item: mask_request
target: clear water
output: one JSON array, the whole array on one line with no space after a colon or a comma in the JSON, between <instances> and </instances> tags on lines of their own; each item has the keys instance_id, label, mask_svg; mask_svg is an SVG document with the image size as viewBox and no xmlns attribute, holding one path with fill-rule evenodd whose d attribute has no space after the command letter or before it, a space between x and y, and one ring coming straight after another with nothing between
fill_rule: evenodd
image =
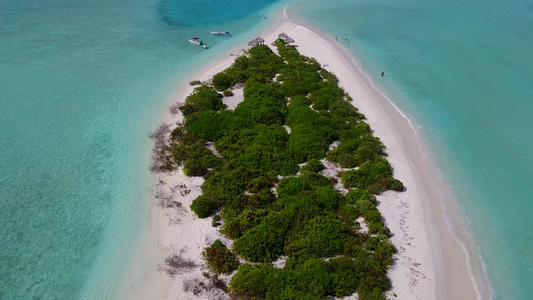
<instances>
[{"instance_id":1,"label":"clear water","mask_svg":"<svg viewBox=\"0 0 533 300\"><path fill-rule=\"evenodd\" d=\"M492 283L492 296L498 299L530 299L533 292L533 233L530 229L533 224L533 137L533 6L532 1L472 0L453 1L435 0L409 0L403 1L381 0L341 0L329 1L307 0L293 6L291 10L319 28L338 38L343 45L357 54L365 69L376 82L385 88L399 107L421 126L437 160L448 179L462 209L467 217ZM378 75L383 71L387 74L384 79Z\"/></svg>"},{"instance_id":2,"label":"clear water","mask_svg":"<svg viewBox=\"0 0 533 300\"><path fill-rule=\"evenodd\" d=\"M128 1L0 0L0 285L0 299L113 299L116 286L128 264L128 255L138 241L148 208L150 176L147 170L150 144L147 134L159 122L169 96L178 84L188 81L193 70L235 45L244 44L248 38L269 23L259 16L278 10L273 0L170 0ZM494 294L498 299L528 299L533 292L533 234L530 228L533 222L533 208L527 204L533 200L533 156L529 153L533 146L533 106L533 6L530 1L473 0L453 1L332 0L291 1L291 16L297 14L330 34L356 53L366 70L385 88L402 110L420 124L468 219L493 284ZM195 35L212 47L206 51L185 41ZM212 30L231 31L235 36L229 39L207 35ZM384 79L377 75L382 71L387 73Z\"/></svg>"},{"instance_id":3,"label":"clear water","mask_svg":"<svg viewBox=\"0 0 533 300\"><path fill-rule=\"evenodd\" d=\"M169 97L177 85L188 80L195 67L204 64L233 45L231 40L208 35L211 30L227 30L238 36L232 41L243 42L241 35L266 24L260 16L277 1L267 0L253 2L224 0L212 1L126 1L78 0L22 1L0 0L0 284L0 299L113 299L116 286L127 267L129 257L148 215L150 176L148 171L150 144L147 133L154 128L161 118ZM211 48L209 52L186 41L193 36L200 36ZM191 6L198 11L182 10Z\"/></svg>"}]
</instances>

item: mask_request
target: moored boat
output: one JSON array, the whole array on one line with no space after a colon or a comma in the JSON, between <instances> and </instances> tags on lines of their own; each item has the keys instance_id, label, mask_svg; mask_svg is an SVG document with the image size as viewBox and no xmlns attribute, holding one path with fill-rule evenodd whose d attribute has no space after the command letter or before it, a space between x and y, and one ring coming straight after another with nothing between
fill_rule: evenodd
<instances>
[{"instance_id":1,"label":"moored boat","mask_svg":"<svg viewBox=\"0 0 533 300\"><path fill-rule=\"evenodd\" d=\"M217 31L213 31L215 32L211 32L211 34L219 36L231 36L231 34L230 33L226 31L227 32Z\"/></svg>"},{"instance_id":2,"label":"moored boat","mask_svg":"<svg viewBox=\"0 0 533 300\"><path fill-rule=\"evenodd\" d=\"M192 38L194 39L189 39L188 41L193 44L200 45L202 45L203 44L201 40L200 40L196 37Z\"/></svg>"},{"instance_id":3,"label":"moored boat","mask_svg":"<svg viewBox=\"0 0 533 300\"><path fill-rule=\"evenodd\" d=\"M188 41L193 44L202 46L204 49L208 49L208 46L196 37L192 38L194 39L189 39Z\"/></svg>"}]
</instances>

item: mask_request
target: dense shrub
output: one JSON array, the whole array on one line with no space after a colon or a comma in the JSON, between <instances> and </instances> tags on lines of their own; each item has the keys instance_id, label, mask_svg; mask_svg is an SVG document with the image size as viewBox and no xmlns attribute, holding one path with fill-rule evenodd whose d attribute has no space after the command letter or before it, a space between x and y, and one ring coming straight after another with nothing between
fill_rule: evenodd
<instances>
[{"instance_id":1,"label":"dense shrub","mask_svg":"<svg viewBox=\"0 0 533 300\"><path fill-rule=\"evenodd\" d=\"M324 157L329 147L330 143L334 141L335 135L327 118L312 110L303 100L297 99L292 99L288 108L287 125L291 128L291 132L287 146L292 151L298 163L302 163L310 159L320 159Z\"/></svg>"},{"instance_id":2,"label":"dense shrub","mask_svg":"<svg viewBox=\"0 0 533 300\"><path fill-rule=\"evenodd\" d=\"M284 123L285 116L287 109L284 101L271 97L265 97L261 98L257 97L250 97L245 101L240 103L235 109L235 114L240 117L248 118L252 121L268 125L276 124L281 125Z\"/></svg>"},{"instance_id":3,"label":"dense shrub","mask_svg":"<svg viewBox=\"0 0 533 300\"><path fill-rule=\"evenodd\" d=\"M244 208L246 201L243 189L246 184L238 175L241 173L242 169L228 171L224 169L212 175L202 184L203 196L208 199L217 206L222 206L226 208Z\"/></svg>"},{"instance_id":4,"label":"dense shrub","mask_svg":"<svg viewBox=\"0 0 533 300\"><path fill-rule=\"evenodd\" d=\"M204 249L202 255L207 264L208 268L213 272L219 274L229 274L236 270L239 265L239 262L236 256L228 249L222 243L220 240L216 240L212 245Z\"/></svg>"},{"instance_id":5,"label":"dense shrub","mask_svg":"<svg viewBox=\"0 0 533 300\"><path fill-rule=\"evenodd\" d=\"M350 204L345 204L347 205L342 206L339 211L340 216L343 221L350 225L354 224L355 220L358 219L361 214L358 208L354 205Z\"/></svg>"},{"instance_id":6,"label":"dense shrub","mask_svg":"<svg viewBox=\"0 0 533 300\"><path fill-rule=\"evenodd\" d=\"M260 190L259 193L252 194L247 196L246 203L245 207L251 209L269 208L270 204L275 201L276 197L275 196L270 189L265 188L265 189Z\"/></svg>"},{"instance_id":7,"label":"dense shrub","mask_svg":"<svg viewBox=\"0 0 533 300\"><path fill-rule=\"evenodd\" d=\"M323 164L317 159L310 159L305 165L301 167L301 172L306 171L313 172L317 173L321 171L325 168Z\"/></svg>"},{"instance_id":8,"label":"dense shrub","mask_svg":"<svg viewBox=\"0 0 533 300\"><path fill-rule=\"evenodd\" d=\"M316 188L323 187L331 187L331 181L327 178L321 174L304 171L300 176L296 177L289 177L284 179L278 184L277 189L278 196L281 198L288 196L292 196L297 195L304 191L310 191Z\"/></svg>"},{"instance_id":9,"label":"dense shrub","mask_svg":"<svg viewBox=\"0 0 533 300\"><path fill-rule=\"evenodd\" d=\"M248 119L236 116L234 112L229 110L225 110L221 112L217 112L210 110L206 110L189 115L186 120L185 125L189 131L208 141L215 141L228 134L245 128L252 128L255 124Z\"/></svg>"},{"instance_id":10,"label":"dense shrub","mask_svg":"<svg viewBox=\"0 0 533 300\"><path fill-rule=\"evenodd\" d=\"M212 110L217 111L222 109L226 107L223 103L217 92L209 86L203 85L202 86L195 88L192 94L187 97L184 105L179 108L185 116L198 111L207 110Z\"/></svg>"},{"instance_id":11,"label":"dense shrub","mask_svg":"<svg viewBox=\"0 0 533 300\"><path fill-rule=\"evenodd\" d=\"M216 204L211 201L211 200L204 196L200 196L193 200L193 201L190 207L193 212L200 218L206 218L210 216L214 211L217 207Z\"/></svg>"},{"instance_id":12,"label":"dense shrub","mask_svg":"<svg viewBox=\"0 0 533 300\"><path fill-rule=\"evenodd\" d=\"M345 246L349 239L349 235L343 223L339 220L331 216L325 215L327 216L318 216L308 222L301 232L290 241L287 244L284 251L289 255L300 252L307 253L315 257L329 257L342 254Z\"/></svg>"},{"instance_id":13,"label":"dense shrub","mask_svg":"<svg viewBox=\"0 0 533 300\"><path fill-rule=\"evenodd\" d=\"M383 155L384 147L380 140L367 133L354 138L352 138L342 141L337 148L328 152L327 158L333 162L339 163L341 167L348 168L356 167L367 161L374 161L378 162L382 160L381 156ZM352 134L358 131L345 131L344 134Z\"/></svg>"},{"instance_id":14,"label":"dense shrub","mask_svg":"<svg viewBox=\"0 0 533 300\"><path fill-rule=\"evenodd\" d=\"M253 129L244 129L228 135L220 139L215 143L217 148L223 157L227 159L233 159L233 163L237 166L245 166L266 172L274 177L279 174L282 175L288 175L296 173L299 168L298 164L292 157L291 153L286 146L289 136L285 129L279 125L271 125L257 124Z\"/></svg>"},{"instance_id":15,"label":"dense shrub","mask_svg":"<svg viewBox=\"0 0 533 300\"><path fill-rule=\"evenodd\" d=\"M232 239L236 239L240 237L247 231L258 225L261 221L269 212L269 210L263 209L256 210L244 209L243 211L232 209L224 209L223 213L224 221L224 227L222 228L222 232Z\"/></svg>"},{"instance_id":16,"label":"dense shrub","mask_svg":"<svg viewBox=\"0 0 533 300\"><path fill-rule=\"evenodd\" d=\"M192 202L191 208L199 217L204 218L220 211L213 219L213 224L220 223L220 215L225 223L221 230L227 237L235 239L232 250L250 262L269 263L283 255L287 258L284 270L266 264L240 265L229 285L230 295L236 299L325 299L330 296L343 297L358 292L359 299L383 299L383 291L390 289L391 284L386 275L388 266L393 262L394 248L387 238L389 233L376 206L376 195L387 189L404 190L403 184L392 177L392 168L385 158L385 148L379 139L374 137L362 114L349 103L350 97L337 85L338 80L334 74L322 69L318 61L300 55L296 48L279 43L279 57L267 46L253 47L229 68L213 77L213 87L205 86L197 87L180 108L185 116L183 126L179 126L170 134L170 147L176 165L182 166L188 175L204 175L203 194ZM204 258L214 273L231 273L238 263L233 253L218 241L204 250ZM320 174L324 167L320 160L325 158L344 167L359 168L345 172L342 177L343 184L352 190L345 196L334 189L332 180ZM244 100L233 111L225 110L218 90L229 96L229 88L238 83L244 84ZM354 221L363 216L372 234L360 233ZM205 146L212 141L220 158ZM339 141L338 147L329 151L330 143ZM282 126L290 126L290 135Z\"/></svg>"},{"instance_id":17,"label":"dense shrub","mask_svg":"<svg viewBox=\"0 0 533 300\"><path fill-rule=\"evenodd\" d=\"M368 191L361 189L354 189L347 193L346 196L347 202L351 204L355 204L357 201L362 200L367 200L372 203L376 204L376 198L372 193L371 195Z\"/></svg>"},{"instance_id":18,"label":"dense shrub","mask_svg":"<svg viewBox=\"0 0 533 300\"><path fill-rule=\"evenodd\" d=\"M319 72L319 73L324 80L335 83L338 83L338 78L332 73L324 69L321 69Z\"/></svg>"},{"instance_id":19,"label":"dense shrub","mask_svg":"<svg viewBox=\"0 0 533 300\"><path fill-rule=\"evenodd\" d=\"M212 83L214 87L217 91L222 91L226 90L232 86L233 84L232 78L226 73L224 71L213 76L212 81Z\"/></svg>"},{"instance_id":20,"label":"dense shrub","mask_svg":"<svg viewBox=\"0 0 533 300\"><path fill-rule=\"evenodd\" d=\"M206 147L202 139L192 142L183 140L172 148L174 157L179 164L183 165L183 171L188 176L202 176L206 174L209 168L216 168L223 162L210 150Z\"/></svg>"},{"instance_id":21,"label":"dense shrub","mask_svg":"<svg viewBox=\"0 0 533 300\"><path fill-rule=\"evenodd\" d=\"M344 91L338 87L336 83L330 82L323 82L318 84L318 88L311 93L309 97L313 104L313 108L316 110L329 110L330 106L335 102L342 100L344 97Z\"/></svg>"},{"instance_id":22,"label":"dense shrub","mask_svg":"<svg viewBox=\"0 0 533 300\"><path fill-rule=\"evenodd\" d=\"M328 268L328 263L321 259L308 259L303 265L296 269L295 268L296 285L299 290L306 292L316 297L323 297L331 293L332 288L331 285L331 279L329 275Z\"/></svg>"},{"instance_id":23,"label":"dense shrub","mask_svg":"<svg viewBox=\"0 0 533 300\"><path fill-rule=\"evenodd\" d=\"M359 212L360 216L361 214L365 214L367 211L372 209L375 208L375 204L367 200L363 199L356 202L355 201L354 208Z\"/></svg>"},{"instance_id":24,"label":"dense shrub","mask_svg":"<svg viewBox=\"0 0 533 300\"><path fill-rule=\"evenodd\" d=\"M212 221L212 225L213 227L217 227L221 225L221 218L220 214L216 214L215 216L214 214Z\"/></svg>"},{"instance_id":25,"label":"dense shrub","mask_svg":"<svg viewBox=\"0 0 533 300\"><path fill-rule=\"evenodd\" d=\"M271 179L267 176L262 176L250 180L247 187L248 192L255 193L256 193L265 188L270 187L271 187L274 180Z\"/></svg>"},{"instance_id":26,"label":"dense shrub","mask_svg":"<svg viewBox=\"0 0 533 300\"><path fill-rule=\"evenodd\" d=\"M228 289L233 298L240 299L265 299L268 289L268 279L270 274L274 272L274 268L272 266L263 264L263 265L254 266L247 264L243 264L238 267L238 272L235 274L230 282Z\"/></svg>"},{"instance_id":27,"label":"dense shrub","mask_svg":"<svg viewBox=\"0 0 533 300\"><path fill-rule=\"evenodd\" d=\"M348 257L344 256L333 258L328 261L328 266L330 271L330 275L331 285L333 290L332 292L336 297L340 297L352 295L356 290L358 283L358 279L362 274L361 270L357 269L352 259Z\"/></svg>"},{"instance_id":28,"label":"dense shrub","mask_svg":"<svg viewBox=\"0 0 533 300\"><path fill-rule=\"evenodd\" d=\"M378 259L382 262L382 265L386 267L392 264L393 260L393 256L397 251L395 247L389 242L380 238L376 237L371 237L366 241L365 246L367 249L373 251Z\"/></svg>"},{"instance_id":29,"label":"dense shrub","mask_svg":"<svg viewBox=\"0 0 533 300\"><path fill-rule=\"evenodd\" d=\"M364 119L364 115L360 114L357 109L351 105L348 101L335 101L329 105L329 111L332 118L336 119L340 119L346 122L351 126L357 126Z\"/></svg>"},{"instance_id":30,"label":"dense shrub","mask_svg":"<svg viewBox=\"0 0 533 300\"><path fill-rule=\"evenodd\" d=\"M261 224L248 231L241 237L235 240L233 247L235 251L248 260L254 262L270 262L276 260L283 252L285 234L283 230L266 224Z\"/></svg>"},{"instance_id":31,"label":"dense shrub","mask_svg":"<svg viewBox=\"0 0 533 300\"><path fill-rule=\"evenodd\" d=\"M376 162L372 162L368 161L364 163L356 170L349 171L343 174L342 178L344 186L365 189L374 194L379 194L385 190L394 188L399 191L403 190L403 184L392 177L392 170L390 165L385 159L381 159Z\"/></svg>"},{"instance_id":32,"label":"dense shrub","mask_svg":"<svg viewBox=\"0 0 533 300\"><path fill-rule=\"evenodd\" d=\"M229 97L234 96L234 95L233 91L229 90L225 90L223 93L223 94L225 97Z\"/></svg>"}]
</instances>

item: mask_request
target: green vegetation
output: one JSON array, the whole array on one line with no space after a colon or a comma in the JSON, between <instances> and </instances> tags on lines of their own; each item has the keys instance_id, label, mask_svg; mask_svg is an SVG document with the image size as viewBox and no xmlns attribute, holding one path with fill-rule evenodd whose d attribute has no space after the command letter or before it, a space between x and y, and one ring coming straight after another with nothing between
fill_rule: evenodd
<instances>
[{"instance_id":1,"label":"green vegetation","mask_svg":"<svg viewBox=\"0 0 533 300\"><path fill-rule=\"evenodd\" d=\"M212 225L213 227L217 227L221 225L221 218L220 214L217 214L213 216L212 221Z\"/></svg>"},{"instance_id":2,"label":"green vegetation","mask_svg":"<svg viewBox=\"0 0 533 300\"><path fill-rule=\"evenodd\" d=\"M239 262L237 258L220 240L216 240L212 245L204 249L203 253L202 253L205 260L209 269L213 272L218 274L222 273L225 274L229 274L236 270L239 265Z\"/></svg>"},{"instance_id":3,"label":"green vegetation","mask_svg":"<svg viewBox=\"0 0 533 300\"><path fill-rule=\"evenodd\" d=\"M323 164L317 159L311 159L307 161L306 165L302 166L301 169L302 172L307 171L317 173L321 171L325 168Z\"/></svg>"},{"instance_id":4,"label":"green vegetation","mask_svg":"<svg viewBox=\"0 0 533 300\"><path fill-rule=\"evenodd\" d=\"M355 188L364 189L374 194L378 194L385 190L390 189L398 191L403 191L404 187L402 183L392 177L392 170L390 164L384 159L380 158L375 162L368 160L361 165L357 170L351 170L342 175L342 179L345 186Z\"/></svg>"},{"instance_id":5,"label":"green vegetation","mask_svg":"<svg viewBox=\"0 0 533 300\"><path fill-rule=\"evenodd\" d=\"M202 85L199 87L195 88L193 93L187 97L184 105L179 108L185 116L187 116L195 112L209 110L217 111L221 109L225 108L225 106L222 102L221 98L217 92L212 88L206 85Z\"/></svg>"},{"instance_id":6,"label":"green vegetation","mask_svg":"<svg viewBox=\"0 0 533 300\"><path fill-rule=\"evenodd\" d=\"M296 49L279 43L279 57L266 46L253 47L226 70L214 76L212 87L201 84L180 108L185 117L184 124L173 131L169 148L176 165L182 166L188 176L204 176L203 194L193 201L191 208L200 218L213 216L213 225L224 223L221 232L234 241L231 251L218 241L204 251L204 255L211 272L228 274L238 265L233 252L252 264L241 264L229 285L229 293L237 299L325 299L329 296L343 297L357 292L360 299L384 299L383 292L391 288L386 273L396 249L388 241L389 233L376 206L376 195L387 189L403 191L403 183L393 178L392 168L385 158L384 146L372 133L362 114L348 102L352 99L338 86L336 76L321 68L316 60L300 55ZM346 196L333 188L335 180L318 173L324 169L323 158L352 170L342 173L342 183L351 190ZM244 83L244 101L233 110L226 110L218 91L226 92L237 83ZM356 220L362 216L368 225L370 234L360 232ZM284 269L275 268L270 264L283 256L287 259ZM216 147L217 156L207 146L208 142ZM330 144L336 141L339 146L329 151ZM290 126L290 135L283 126Z\"/></svg>"}]
</instances>

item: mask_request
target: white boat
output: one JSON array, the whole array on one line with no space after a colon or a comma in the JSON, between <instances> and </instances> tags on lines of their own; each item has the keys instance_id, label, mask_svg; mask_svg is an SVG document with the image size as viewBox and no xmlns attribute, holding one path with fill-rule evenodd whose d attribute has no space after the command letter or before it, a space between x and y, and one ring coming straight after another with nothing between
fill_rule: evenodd
<instances>
[{"instance_id":1,"label":"white boat","mask_svg":"<svg viewBox=\"0 0 533 300\"><path fill-rule=\"evenodd\" d=\"M211 33L211 34L219 36L230 36L232 35L228 32L216 31L212 32Z\"/></svg>"},{"instance_id":2,"label":"white boat","mask_svg":"<svg viewBox=\"0 0 533 300\"><path fill-rule=\"evenodd\" d=\"M202 41L195 37L195 38L188 40L190 43L198 45L202 45L203 44Z\"/></svg>"},{"instance_id":3,"label":"white boat","mask_svg":"<svg viewBox=\"0 0 533 300\"><path fill-rule=\"evenodd\" d=\"M203 48L208 49L208 46L202 42L202 41L195 37L195 38L188 40L190 43L197 45L201 45Z\"/></svg>"}]
</instances>

